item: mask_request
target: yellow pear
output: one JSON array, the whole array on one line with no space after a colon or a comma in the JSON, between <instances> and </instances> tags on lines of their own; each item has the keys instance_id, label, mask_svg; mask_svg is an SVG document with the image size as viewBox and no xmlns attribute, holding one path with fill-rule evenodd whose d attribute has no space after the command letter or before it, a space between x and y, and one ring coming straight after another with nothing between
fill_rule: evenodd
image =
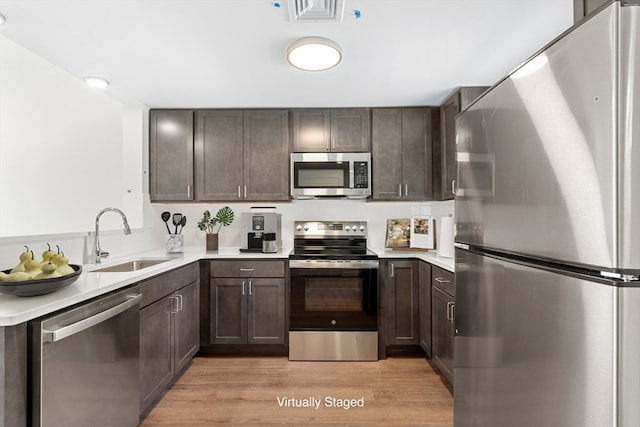
<instances>
[{"instance_id":1,"label":"yellow pear","mask_svg":"<svg viewBox=\"0 0 640 427\"><path fill-rule=\"evenodd\" d=\"M11 273L20 272L24 272L25 270L25 263L33 258L32 254L29 250L27 246L25 246L26 250L26 251L20 254L19 257L20 262L11 271Z\"/></svg>"},{"instance_id":2,"label":"yellow pear","mask_svg":"<svg viewBox=\"0 0 640 427\"><path fill-rule=\"evenodd\" d=\"M75 271L68 263L69 261L67 257L62 252L62 256L58 259L58 265L56 269L57 272L62 276L74 273Z\"/></svg>"},{"instance_id":3,"label":"yellow pear","mask_svg":"<svg viewBox=\"0 0 640 427\"><path fill-rule=\"evenodd\" d=\"M34 258L33 252L31 252L32 259L25 262L24 266L25 268L25 272L31 276L32 278L36 276L42 272L42 266L40 262L35 259Z\"/></svg>"},{"instance_id":4,"label":"yellow pear","mask_svg":"<svg viewBox=\"0 0 640 427\"><path fill-rule=\"evenodd\" d=\"M57 245L56 244L57 252L51 259L54 264L59 265L60 265L62 257L64 257L64 252L63 254L60 250L60 247Z\"/></svg>"},{"instance_id":5,"label":"yellow pear","mask_svg":"<svg viewBox=\"0 0 640 427\"><path fill-rule=\"evenodd\" d=\"M48 249L42 253L42 263L43 265L47 263L52 259L55 254L55 252L51 250L51 247L49 243L47 243Z\"/></svg>"},{"instance_id":6,"label":"yellow pear","mask_svg":"<svg viewBox=\"0 0 640 427\"><path fill-rule=\"evenodd\" d=\"M50 261L42 267L42 272L33 278L36 279L46 279L51 278L60 277L63 275L56 270L57 266Z\"/></svg>"}]
</instances>

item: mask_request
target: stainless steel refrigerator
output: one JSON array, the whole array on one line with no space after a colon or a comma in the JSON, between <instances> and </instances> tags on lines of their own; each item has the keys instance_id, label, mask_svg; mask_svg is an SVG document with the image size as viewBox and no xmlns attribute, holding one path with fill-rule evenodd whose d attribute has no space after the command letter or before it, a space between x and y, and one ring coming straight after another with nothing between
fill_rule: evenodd
<instances>
[{"instance_id":1,"label":"stainless steel refrigerator","mask_svg":"<svg viewBox=\"0 0 640 427\"><path fill-rule=\"evenodd\" d=\"M640 427L640 77L640 2L634 1L613 2L581 24L571 28L491 88L456 118L458 174L455 208L456 234L456 310L454 348L454 427Z\"/></svg>"}]
</instances>

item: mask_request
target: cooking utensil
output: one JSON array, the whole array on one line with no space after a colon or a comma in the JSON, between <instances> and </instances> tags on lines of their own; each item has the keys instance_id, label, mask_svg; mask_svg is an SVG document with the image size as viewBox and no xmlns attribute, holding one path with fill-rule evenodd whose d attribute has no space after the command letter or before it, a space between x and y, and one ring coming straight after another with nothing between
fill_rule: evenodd
<instances>
[{"instance_id":1,"label":"cooking utensil","mask_svg":"<svg viewBox=\"0 0 640 427\"><path fill-rule=\"evenodd\" d=\"M174 213L172 218L173 220L173 224L175 227L175 233L173 234L178 234L178 225L180 225L182 218L182 214L180 213Z\"/></svg>"},{"instance_id":2,"label":"cooking utensil","mask_svg":"<svg viewBox=\"0 0 640 427\"><path fill-rule=\"evenodd\" d=\"M182 231L184 227L186 224L187 220L186 216L182 216L182 218L181 220L179 234L182 234Z\"/></svg>"},{"instance_id":3,"label":"cooking utensil","mask_svg":"<svg viewBox=\"0 0 640 427\"><path fill-rule=\"evenodd\" d=\"M168 221L169 220L171 216L170 212L164 211L166 212L162 212L161 217L161 218L165 223L168 233L169 234L171 234L171 232L169 228Z\"/></svg>"}]
</instances>

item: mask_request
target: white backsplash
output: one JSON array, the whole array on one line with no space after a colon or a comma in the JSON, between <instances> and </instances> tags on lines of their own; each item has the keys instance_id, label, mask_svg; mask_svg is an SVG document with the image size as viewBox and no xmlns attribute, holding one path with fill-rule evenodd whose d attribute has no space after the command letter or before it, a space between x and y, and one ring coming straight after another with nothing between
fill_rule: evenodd
<instances>
[{"instance_id":1,"label":"white backsplash","mask_svg":"<svg viewBox=\"0 0 640 427\"><path fill-rule=\"evenodd\" d=\"M278 204L268 203L254 203L228 204L235 212L235 221L228 227L223 227L220 232L219 243L220 247L239 247L241 243L240 213L252 211L252 207L275 207L277 212L282 214L282 247L289 250L293 244L293 222L299 220L354 220L367 221L369 230L368 237L369 247L375 250L384 250L387 218L409 217L415 215L432 215L436 220L436 231L441 217L454 213L454 201L419 203L399 202L327 201L309 200ZM226 204L153 204L146 202L144 208L144 227L132 230L132 235L124 235L121 229L101 231L100 240L102 249L108 251L111 257L120 257L157 249L164 247L167 234L166 226L160 218L162 211L179 212L187 217L187 224L183 231L185 247L205 247L205 234L196 227L205 209L213 213ZM18 256L27 244L39 258L47 247L46 242L60 246L73 264L81 264L92 263L91 256L94 244L93 232L5 238L0 245L0 269L12 268L18 261Z\"/></svg>"}]
</instances>

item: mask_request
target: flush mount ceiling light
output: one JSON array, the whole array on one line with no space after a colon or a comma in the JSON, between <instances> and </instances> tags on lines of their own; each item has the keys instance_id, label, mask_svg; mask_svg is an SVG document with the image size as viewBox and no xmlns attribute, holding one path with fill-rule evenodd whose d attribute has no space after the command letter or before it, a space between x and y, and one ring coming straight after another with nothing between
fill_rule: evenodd
<instances>
[{"instance_id":1,"label":"flush mount ceiling light","mask_svg":"<svg viewBox=\"0 0 640 427\"><path fill-rule=\"evenodd\" d=\"M293 67L307 71L321 71L330 69L339 64L342 59L342 52L338 44L329 39L321 37L306 37L295 41L287 48L287 60Z\"/></svg>"},{"instance_id":2,"label":"flush mount ceiling light","mask_svg":"<svg viewBox=\"0 0 640 427\"><path fill-rule=\"evenodd\" d=\"M83 81L88 85L95 88L104 89L108 87L110 83L105 79L100 77L92 76L85 76L84 78L83 76Z\"/></svg>"}]
</instances>

